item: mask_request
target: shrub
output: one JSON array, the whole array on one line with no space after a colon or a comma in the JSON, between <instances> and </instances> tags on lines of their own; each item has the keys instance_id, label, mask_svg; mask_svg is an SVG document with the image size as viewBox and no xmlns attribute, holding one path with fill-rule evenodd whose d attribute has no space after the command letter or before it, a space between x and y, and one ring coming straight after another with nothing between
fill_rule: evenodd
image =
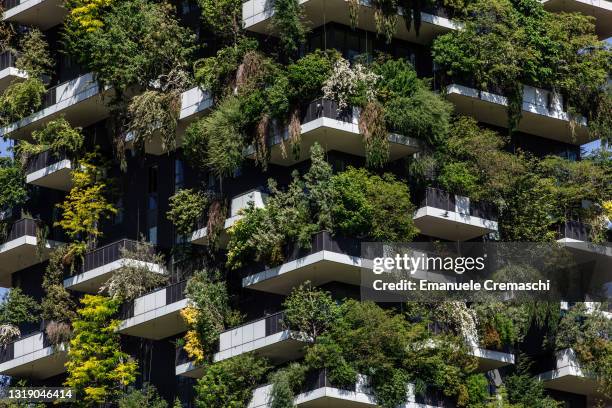
<instances>
[{"instance_id":1,"label":"shrub","mask_svg":"<svg viewBox=\"0 0 612 408\"><path fill-rule=\"evenodd\" d=\"M479 188L479 180L478 176L474 174L471 168L469 168L467 163L463 162L452 162L444 164L438 177L438 181L441 187L447 191L450 192L467 196L472 196L475 191Z\"/></svg>"},{"instance_id":2,"label":"shrub","mask_svg":"<svg viewBox=\"0 0 612 408\"><path fill-rule=\"evenodd\" d=\"M60 246L52 251L43 278L42 286L45 293L41 303L42 311L42 318L47 321L53 321L59 323L64 323L71 322L76 316L76 306L69 293L63 284L64 276L64 272L68 265L65 261L65 259L70 250L69 246Z\"/></svg>"},{"instance_id":3,"label":"shrub","mask_svg":"<svg viewBox=\"0 0 612 408\"><path fill-rule=\"evenodd\" d=\"M11 209L25 203L28 197L28 193L25 187L25 179L22 168L13 159L6 157L2 157L0 160L0 209L3 210Z\"/></svg>"},{"instance_id":4,"label":"shrub","mask_svg":"<svg viewBox=\"0 0 612 408\"><path fill-rule=\"evenodd\" d=\"M57 346L63 343L67 343L71 339L72 331L70 325L66 323L60 322L52 321L46 325L45 332L50 343Z\"/></svg>"},{"instance_id":5,"label":"shrub","mask_svg":"<svg viewBox=\"0 0 612 408\"><path fill-rule=\"evenodd\" d=\"M55 64L49 53L48 46L41 31L35 28L28 31L22 38L20 42L21 51L15 63L16 68L26 72L31 77L38 78L42 75L48 75Z\"/></svg>"},{"instance_id":6,"label":"shrub","mask_svg":"<svg viewBox=\"0 0 612 408\"><path fill-rule=\"evenodd\" d=\"M191 163L200 168L209 168L219 177L231 177L241 167L243 158L243 151L245 147L245 137L242 130L243 118L240 102L236 97L228 97L222 101L212 113L190 125L186 132L183 147L186 156Z\"/></svg>"},{"instance_id":7,"label":"shrub","mask_svg":"<svg viewBox=\"0 0 612 408\"><path fill-rule=\"evenodd\" d=\"M21 334L18 326L25 323L34 323L40 318L37 316L39 309L39 304L31 297L24 294L21 288L16 287L11 289L5 294L0 302L0 337L0 347L8 343Z\"/></svg>"},{"instance_id":8,"label":"shrub","mask_svg":"<svg viewBox=\"0 0 612 408\"><path fill-rule=\"evenodd\" d=\"M375 96L375 87L380 76L374 73L362 64L358 63L351 67L349 61L342 58L335 63L331 76L325 82L323 89L324 97L338 102L339 109L345 109L349 106L365 106L367 102L373 100Z\"/></svg>"},{"instance_id":9,"label":"shrub","mask_svg":"<svg viewBox=\"0 0 612 408\"><path fill-rule=\"evenodd\" d=\"M18 121L39 110L42 105L42 99L46 89L42 81L36 77L30 77L23 81L19 81L13 82L8 86L0 97L0 115L2 118L1 124L6 125Z\"/></svg>"},{"instance_id":10,"label":"shrub","mask_svg":"<svg viewBox=\"0 0 612 408\"><path fill-rule=\"evenodd\" d=\"M272 389L270 395L270 408L294 408L294 403L295 393L304 381L306 368L302 364L296 363L291 363L289 366L274 373L270 377L270 381L272 384Z\"/></svg>"},{"instance_id":11,"label":"shrub","mask_svg":"<svg viewBox=\"0 0 612 408\"><path fill-rule=\"evenodd\" d=\"M307 30L301 20L301 7L298 0L274 0L274 13L272 17L272 24L279 37L280 43L280 49L282 53L286 58L291 59L296 55L299 49L300 45L304 43Z\"/></svg>"},{"instance_id":12,"label":"shrub","mask_svg":"<svg viewBox=\"0 0 612 408\"><path fill-rule=\"evenodd\" d=\"M468 398L467 405L465 406L472 408L484 407L484 405L489 401L490 397L488 389L489 385L486 377L482 374L473 374L468 376L466 382Z\"/></svg>"},{"instance_id":13,"label":"shrub","mask_svg":"<svg viewBox=\"0 0 612 408\"><path fill-rule=\"evenodd\" d=\"M65 152L71 159L77 160L82 151L84 143L84 137L80 128L73 128L70 124L63 116L58 119L48 122L43 129L33 131L32 136L34 144L24 140L18 145L16 149L23 165L25 165L31 156L42 152L49 149L53 154L58 155Z\"/></svg>"},{"instance_id":14,"label":"shrub","mask_svg":"<svg viewBox=\"0 0 612 408\"><path fill-rule=\"evenodd\" d=\"M168 403L158 395L157 391L154 386L145 383L141 389L131 388L118 399L118 408L141 408L145 407L156 408L168 408Z\"/></svg>"},{"instance_id":15,"label":"shrub","mask_svg":"<svg viewBox=\"0 0 612 408\"><path fill-rule=\"evenodd\" d=\"M335 321L339 315L340 311L328 292L313 289L308 281L292 291L283 304L285 312L285 318L283 323L294 332L296 336L306 341L316 342L318 336L327 330Z\"/></svg>"},{"instance_id":16,"label":"shrub","mask_svg":"<svg viewBox=\"0 0 612 408\"><path fill-rule=\"evenodd\" d=\"M390 174L379 176L370 174L364 169L350 168L346 171L335 175L332 180L332 189L336 192L332 209L332 214L337 232L360 237L369 237L378 241L411 241L417 232L412 220L412 215L414 208L410 200L410 193L407 185L399 181Z\"/></svg>"},{"instance_id":17,"label":"shrub","mask_svg":"<svg viewBox=\"0 0 612 408\"><path fill-rule=\"evenodd\" d=\"M251 398L253 390L261 381L269 368L267 361L249 354L241 354L241 355L204 367L204 374L195 387L196 397L195 395L196 408L232 408L245 407Z\"/></svg>"},{"instance_id":18,"label":"shrub","mask_svg":"<svg viewBox=\"0 0 612 408\"><path fill-rule=\"evenodd\" d=\"M164 256L156 251L154 247L141 237L140 241L136 243L135 249L131 249L124 247L120 249L121 258L127 260L121 269L115 272L100 288L100 293L107 293L111 298L123 301L130 301L154 289L163 286L169 279L164 267L165 263ZM154 265L159 271L152 271L150 265Z\"/></svg>"},{"instance_id":19,"label":"shrub","mask_svg":"<svg viewBox=\"0 0 612 408\"><path fill-rule=\"evenodd\" d=\"M227 40L233 41L234 43L238 41L239 35L242 29L242 0L198 0L202 15L203 21L219 36Z\"/></svg>"},{"instance_id":20,"label":"shrub","mask_svg":"<svg viewBox=\"0 0 612 408\"><path fill-rule=\"evenodd\" d=\"M210 202L210 197L208 197L200 191L189 189L181 189L176 194L169 198L169 209L165 216L172 222L179 234L190 234L197 228L203 217L204 213Z\"/></svg>"},{"instance_id":21,"label":"shrub","mask_svg":"<svg viewBox=\"0 0 612 408\"><path fill-rule=\"evenodd\" d=\"M214 352L214 346L217 342L219 334L226 328L239 324L240 315L231 308L229 299L228 288L217 272L210 272L203 269L195 273L188 283L186 290L187 297L190 301L190 308L182 314L191 329L186 338L186 351L192 350L189 354L200 362L204 359L212 360Z\"/></svg>"}]
</instances>

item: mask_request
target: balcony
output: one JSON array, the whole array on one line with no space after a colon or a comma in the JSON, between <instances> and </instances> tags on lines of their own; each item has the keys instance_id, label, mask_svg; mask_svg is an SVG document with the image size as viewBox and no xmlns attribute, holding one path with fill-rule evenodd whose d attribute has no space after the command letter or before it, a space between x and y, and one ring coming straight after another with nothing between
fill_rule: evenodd
<instances>
[{"instance_id":1,"label":"balcony","mask_svg":"<svg viewBox=\"0 0 612 408\"><path fill-rule=\"evenodd\" d=\"M179 121L177 126L176 147L180 146L182 142L182 138L188 125L213 106L213 101L211 95L197 86L186 91L181 94L181 109L179 115ZM162 144L161 137L154 135L153 140L145 142L145 153L158 156L167 153ZM129 148L134 138L132 133L127 133L126 138Z\"/></svg>"},{"instance_id":2,"label":"balcony","mask_svg":"<svg viewBox=\"0 0 612 408\"><path fill-rule=\"evenodd\" d=\"M301 393L295 396L294 403L295 407L314 408L325 408L329 407L340 408L353 408L378 407L367 377L363 375L358 375L355 384L349 387L339 388L332 384L325 370L307 375ZM443 397L441 393L427 392L425 396L415 395L413 384L407 384L407 402L400 408L421 408L452 407L456 406L450 399ZM247 408L267 408L271 406L270 401L272 385L265 385L254 390L252 399Z\"/></svg>"},{"instance_id":3,"label":"balcony","mask_svg":"<svg viewBox=\"0 0 612 408\"><path fill-rule=\"evenodd\" d=\"M26 171L26 183L57 190L68 191L72 188L72 179L71 175L72 165L71 160L63 153L57 153L47 150L33 157L28 161Z\"/></svg>"},{"instance_id":4,"label":"balcony","mask_svg":"<svg viewBox=\"0 0 612 408\"><path fill-rule=\"evenodd\" d=\"M581 145L591 141L585 117L578 117L574 135L572 133L569 114L563 110L563 102L561 96L556 96L552 92L529 86L524 86L522 119L519 124L518 131L546 138L576 145ZM480 122L502 127L508 127L507 110L508 102L507 98L499 94L483 91L467 86L454 83L446 88L446 98L455 104L456 113L473 117Z\"/></svg>"},{"instance_id":5,"label":"balcony","mask_svg":"<svg viewBox=\"0 0 612 408\"><path fill-rule=\"evenodd\" d=\"M286 329L283 324L284 312L279 312L225 331L219 335L219 352L215 353L214 360L216 362L231 358L244 353L251 352L266 358L272 363L277 364L297 359L303 355L302 351L304 346L303 342L292 338L290 331ZM177 361L176 375L194 378L201 378L204 369L188 359L184 358Z\"/></svg>"},{"instance_id":6,"label":"balcony","mask_svg":"<svg viewBox=\"0 0 612 408\"><path fill-rule=\"evenodd\" d=\"M574 220L570 220L558 225L557 236L557 242L569 248L579 250L586 251L596 255L612 257L612 247L610 243L595 244L591 242L591 226Z\"/></svg>"},{"instance_id":7,"label":"balcony","mask_svg":"<svg viewBox=\"0 0 612 408\"><path fill-rule=\"evenodd\" d=\"M498 231L497 215L493 207L486 203L479 203L473 202L467 197L451 194L439 189L428 187L425 192L425 196L414 216L415 225L419 228L421 234L451 241L461 241L475 238Z\"/></svg>"},{"instance_id":8,"label":"balcony","mask_svg":"<svg viewBox=\"0 0 612 408\"><path fill-rule=\"evenodd\" d=\"M578 12L590 16L595 17L596 33L602 41L612 36L612 1L606 0L542 0L545 9L554 12Z\"/></svg>"},{"instance_id":9,"label":"balcony","mask_svg":"<svg viewBox=\"0 0 612 408\"><path fill-rule=\"evenodd\" d=\"M538 380L543 381L545 388L596 397L600 395L598 391L599 388L596 379L583 371L577 359L576 353L571 349L564 349L556 352L552 361L547 362L549 366L550 370L545 371L537 376Z\"/></svg>"},{"instance_id":10,"label":"balcony","mask_svg":"<svg viewBox=\"0 0 612 408\"><path fill-rule=\"evenodd\" d=\"M0 54L0 92L2 92L9 86L11 82L28 78L27 77L27 73L16 68L15 67L15 62L16 58L14 54L10 51L5 51Z\"/></svg>"},{"instance_id":11,"label":"balcony","mask_svg":"<svg viewBox=\"0 0 612 408\"><path fill-rule=\"evenodd\" d=\"M52 248L58 246L60 242L48 239L43 243L39 242L39 237L41 232L38 220L23 218L13 223L6 237L0 245L0 287L11 287L11 274L15 272L37 264L47 259Z\"/></svg>"},{"instance_id":12,"label":"balcony","mask_svg":"<svg viewBox=\"0 0 612 408\"><path fill-rule=\"evenodd\" d=\"M486 349L479 347L471 347L469 354L477 359L478 366L477 369L478 372L486 372L506 366L515 364L515 358L514 354L501 351Z\"/></svg>"},{"instance_id":13,"label":"balcony","mask_svg":"<svg viewBox=\"0 0 612 408\"><path fill-rule=\"evenodd\" d=\"M256 208L264 208L268 195L259 189L254 189L232 198L230 206L230 217L225 220L224 227L224 231L221 235L220 239L220 243L223 247L227 243L228 237L226 231L243 217L240 212L248 207L249 203L253 203ZM208 232L207 227L202 227L192 233L189 238L189 242L196 245L208 245Z\"/></svg>"},{"instance_id":14,"label":"balcony","mask_svg":"<svg viewBox=\"0 0 612 408\"><path fill-rule=\"evenodd\" d=\"M400 39L423 44L430 44L435 37L461 27L461 25L452 21L444 9L432 7L421 12L422 23L418 37L414 29L407 30L403 21L399 20L394 37ZM350 26L349 2L345 0L299 0L303 10L304 19L312 29L331 21ZM272 0L248 0L243 3L243 27L250 31L267 35L275 33L272 25L272 17L274 13L274 5ZM369 0L359 0L360 6L357 28L372 32L376 32L375 11Z\"/></svg>"},{"instance_id":15,"label":"balcony","mask_svg":"<svg viewBox=\"0 0 612 408\"><path fill-rule=\"evenodd\" d=\"M146 267L149 271L159 273L165 273L164 269L159 265L134 259L129 259L124 257L124 251L134 252L141 243L131 240L123 239L118 241L91 251L85 254L83 262L77 269L77 274L64 278L64 287L71 290L90 293L98 293L103 284L115 273L119 271L126 266L135 266ZM150 251L155 251L151 245Z\"/></svg>"},{"instance_id":16,"label":"balcony","mask_svg":"<svg viewBox=\"0 0 612 408\"><path fill-rule=\"evenodd\" d=\"M360 257L360 242L350 238L332 237L329 232L325 231L313 235L310 249L302 249L295 245L288 245L285 249L285 261L282 265L270 268L263 265L254 264L242 269L242 286L245 288L285 295L289 294L293 288L306 281L310 281L315 287L330 282L340 282L355 285L359 285L361 281L360 270L363 261Z\"/></svg>"},{"instance_id":17,"label":"balcony","mask_svg":"<svg viewBox=\"0 0 612 408\"><path fill-rule=\"evenodd\" d=\"M55 346L51 345L46 336L43 332L39 331L10 343L4 348L0 347L0 375L42 380L59 374L65 371L64 365L67 361L67 356L66 349L63 345Z\"/></svg>"},{"instance_id":18,"label":"balcony","mask_svg":"<svg viewBox=\"0 0 612 408\"><path fill-rule=\"evenodd\" d=\"M121 312L121 322L118 332L125 335L157 340L163 339L187 331L187 326L179 312L189 304L184 292L188 281L181 281L135 299L123 305Z\"/></svg>"},{"instance_id":19,"label":"balcony","mask_svg":"<svg viewBox=\"0 0 612 408\"><path fill-rule=\"evenodd\" d=\"M346 110L339 110L338 105L335 101L320 99L309 104L302 118L300 150L300 154L297 160L291 152L285 153L282 143L288 141L289 135L286 128L281 132L273 132L268 139L268 147L270 151L270 163L284 166L288 166L310 158L310 147L317 142L327 151L337 151L363 157L365 156L365 148L362 135L359 130L359 110L355 108L350 108ZM389 161L409 156L419 151L420 147L419 141L413 138L395 133L390 133L388 137L389 143ZM254 159L255 155L252 147L247 150L247 156Z\"/></svg>"},{"instance_id":20,"label":"balcony","mask_svg":"<svg viewBox=\"0 0 612 408\"><path fill-rule=\"evenodd\" d=\"M62 115L74 126L86 127L103 119L108 116L108 110L103 101L102 96L109 91L102 92L92 74L88 73L72 80L48 89L44 97L41 110L27 117L0 129L0 136L17 139L29 138L32 131L40 128L46 124Z\"/></svg>"},{"instance_id":21,"label":"balcony","mask_svg":"<svg viewBox=\"0 0 612 408\"><path fill-rule=\"evenodd\" d=\"M5 10L3 20L25 25L36 26L45 30L61 23L68 11L63 7L63 0L4 0L3 5Z\"/></svg>"}]
</instances>

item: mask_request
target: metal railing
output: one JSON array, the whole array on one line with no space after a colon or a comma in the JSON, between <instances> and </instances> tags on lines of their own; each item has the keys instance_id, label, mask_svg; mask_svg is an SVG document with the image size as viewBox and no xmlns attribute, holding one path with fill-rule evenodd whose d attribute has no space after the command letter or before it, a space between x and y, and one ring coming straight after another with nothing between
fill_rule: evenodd
<instances>
[{"instance_id":1,"label":"metal railing","mask_svg":"<svg viewBox=\"0 0 612 408\"><path fill-rule=\"evenodd\" d=\"M166 301L165 305L168 305L177 302L186 298L185 290L188 280L184 280L177 283L173 283L163 288L158 288L138 297L140 298L165 289ZM122 320L126 320L135 316L135 300L126 302L121 305L119 313L119 318Z\"/></svg>"},{"instance_id":2,"label":"metal railing","mask_svg":"<svg viewBox=\"0 0 612 408\"><path fill-rule=\"evenodd\" d=\"M39 220L24 218L14 222L10 228L10 230L3 241L4 242L8 242L21 237L26 236L36 236Z\"/></svg>"},{"instance_id":3,"label":"metal railing","mask_svg":"<svg viewBox=\"0 0 612 408\"><path fill-rule=\"evenodd\" d=\"M312 102L306 107L305 112L302 117L302 123L306 123L323 117L348 122L352 122L352 107L340 110L337 101L321 98Z\"/></svg>"},{"instance_id":4,"label":"metal railing","mask_svg":"<svg viewBox=\"0 0 612 408\"><path fill-rule=\"evenodd\" d=\"M586 242L590 241L591 231L591 226L574 220L570 220L560 224L558 227L557 233L559 238L564 238L573 239Z\"/></svg>"},{"instance_id":5,"label":"metal railing","mask_svg":"<svg viewBox=\"0 0 612 408\"><path fill-rule=\"evenodd\" d=\"M304 384L301 390L302 392L306 392L313 391L320 388L329 387L337 388L342 390L355 392L356 390L357 378L351 385L343 386L339 386L331 383L328 376L327 369L324 369L307 374L305 379Z\"/></svg>"},{"instance_id":6,"label":"metal railing","mask_svg":"<svg viewBox=\"0 0 612 408\"><path fill-rule=\"evenodd\" d=\"M350 237L333 237L329 231L322 231L313 235L311 239L310 248L305 248L296 243L291 243L286 245L283 251L285 263L322 251L327 251L359 257L361 254L361 243L358 239ZM262 263L252 263L241 269L241 276L245 277L254 273L261 272L269 266Z\"/></svg>"},{"instance_id":7,"label":"metal railing","mask_svg":"<svg viewBox=\"0 0 612 408\"><path fill-rule=\"evenodd\" d=\"M10 67L14 67L15 66L16 58L15 54L11 51L7 50L1 53L0 54L0 70L3 70Z\"/></svg>"},{"instance_id":8,"label":"metal railing","mask_svg":"<svg viewBox=\"0 0 612 408\"><path fill-rule=\"evenodd\" d=\"M135 252L139 245L148 245L129 239L123 239L101 247L86 253L83 259L83 262L79 269L79 274L99 267L115 261L121 259L124 251ZM154 247L152 245L146 247L152 252L154 251Z\"/></svg>"},{"instance_id":9,"label":"metal railing","mask_svg":"<svg viewBox=\"0 0 612 408\"><path fill-rule=\"evenodd\" d=\"M457 196L444 190L432 187L427 187L420 202L420 207L428 206L452 212L456 211ZM469 207L469 215L484 219L496 221L498 218L497 209L493 204L482 201L479 202L470 200Z\"/></svg>"},{"instance_id":10,"label":"metal railing","mask_svg":"<svg viewBox=\"0 0 612 408\"><path fill-rule=\"evenodd\" d=\"M46 150L29 158L27 163L26 170L26 174L30 174L34 172L42 169L52 165L68 158L66 152L58 152L50 150Z\"/></svg>"},{"instance_id":11,"label":"metal railing","mask_svg":"<svg viewBox=\"0 0 612 408\"><path fill-rule=\"evenodd\" d=\"M52 343L49 339L46 333L46 329L47 323L45 320L41 320L37 327L35 327L32 331L31 327L29 331L22 332L21 335L5 345L6 346L0 346L0 364L11 360L15 358L15 343L21 341L30 337L40 335L42 332L43 338L43 349L52 345Z\"/></svg>"},{"instance_id":12,"label":"metal railing","mask_svg":"<svg viewBox=\"0 0 612 408\"><path fill-rule=\"evenodd\" d=\"M7 10L15 7L21 4L21 0L3 0L2 4L5 10Z\"/></svg>"}]
</instances>

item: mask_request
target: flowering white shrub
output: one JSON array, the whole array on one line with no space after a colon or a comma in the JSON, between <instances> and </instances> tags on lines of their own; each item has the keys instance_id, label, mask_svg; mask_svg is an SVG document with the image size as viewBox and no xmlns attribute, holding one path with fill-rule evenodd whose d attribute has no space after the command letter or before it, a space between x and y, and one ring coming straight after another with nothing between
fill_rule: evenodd
<instances>
[{"instance_id":1,"label":"flowering white shrub","mask_svg":"<svg viewBox=\"0 0 612 408\"><path fill-rule=\"evenodd\" d=\"M359 97L365 97L365 101L372 101L375 97L375 86L380 76L370 71L367 67L362 64L357 63L352 68L348 60L341 58L335 63L332 75L328 78L323 87L324 97L338 102L340 110L349 107L349 100Z\"/></svg>"}]
</instances>

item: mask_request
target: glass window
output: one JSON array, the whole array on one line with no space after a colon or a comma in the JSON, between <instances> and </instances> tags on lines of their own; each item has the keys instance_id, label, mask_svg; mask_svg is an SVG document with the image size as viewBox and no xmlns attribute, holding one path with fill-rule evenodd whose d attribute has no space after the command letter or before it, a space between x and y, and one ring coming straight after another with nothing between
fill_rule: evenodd
<instances>
[{"instance_id":1,"label":"glass window","mask_svg":"<svg viewBox=\"0 0 612 408\"><path fill-rule=\"evenodd\" d=\"M175 159L175 191L180 189L183 188L184 184L184 166L182 161L177 159L176 161Z\"/></svg>"},{"instance_id":2,"label":"glass window","mask_svg":"<svg viewBox=\"0 0 612 408\"><path fill-rule=\"evenodd\" d=\"M148 233L148 240L151 244L156 245L157 243L157 233L158 227L156 226L149 228Z\"/></svg>"}]
</instances>

